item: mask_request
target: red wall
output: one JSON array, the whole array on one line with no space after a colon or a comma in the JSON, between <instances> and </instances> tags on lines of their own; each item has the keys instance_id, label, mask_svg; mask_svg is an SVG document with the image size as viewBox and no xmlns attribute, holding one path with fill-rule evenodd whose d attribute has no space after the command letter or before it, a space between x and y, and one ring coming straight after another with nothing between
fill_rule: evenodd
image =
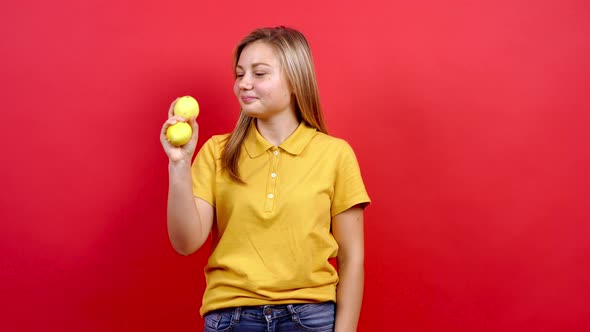
<instances>
[{"instance_id":1,"label":"red wall","mask_svg":"<svg viewBox=\"0 0 590 332\"><path fill-rule=\"evenodd\" d=\"M315 54L320 90L331 132L348 140L355 148L373 204L366 212L366 291L359 331L590 331L590 175L589 92L590 80L590 6L587 1L435 1L303 1L287 3L272 1L33 1L7 2L0 11L2 129L0 133L3 160L0 169L0 331L193 331L202 329L197 312L204 285L202 270L207 250L187 258L174 254L166 234L167 161L157 138L171 100L189 93L201 102L201 143L212 134L231 131L237 117L237 103L232 94L231 52L236 42L254 27L285 24L306 32Z\"/></svg>"}]
</instances>

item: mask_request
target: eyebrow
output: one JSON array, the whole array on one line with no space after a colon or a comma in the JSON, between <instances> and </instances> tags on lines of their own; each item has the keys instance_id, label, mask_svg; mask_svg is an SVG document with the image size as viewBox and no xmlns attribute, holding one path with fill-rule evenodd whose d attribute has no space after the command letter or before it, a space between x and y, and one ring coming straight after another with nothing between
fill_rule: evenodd
<instances>
[{"instance_id":1,"label":"eyebrow","mask_svg":"<svg viewBox=\"0 0 590 332\"><path fill-rule=\"evenodd\" d=\"M269 64L260 62L258 63L254 63L250 66L252 67L256 67L261 65L271 67ZM236 68L244 69L243 68L242 66L238 64L237 66L236 64Z\"/></svg>"}]
</instances>

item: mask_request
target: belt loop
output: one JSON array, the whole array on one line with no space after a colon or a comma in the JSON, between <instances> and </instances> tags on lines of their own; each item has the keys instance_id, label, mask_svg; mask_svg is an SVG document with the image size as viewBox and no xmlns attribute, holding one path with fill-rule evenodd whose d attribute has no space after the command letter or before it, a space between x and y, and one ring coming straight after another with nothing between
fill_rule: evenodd
<instances>
[{"instance_id":1,"label":"belt loop","mask_svg":"<svg viewBox=\"0 0 590 332\"><path fill-rule=\"evenodd\" d=\"M288 304L287 307L288 311L290 312L292 321L297 322L299 322L299 317L292 304Z\"/></svg>"},{"instance_id":2,"label":"belt loop","mask_svg":"<svg viewBox=\"0 0 590 332\"><path fill-rule=\"evenodd\" d=\"M234 312L231 319L234 323L239 323L240 318L241 314L241 307L236 307L234 310Z\"/></svg>"}]
</instances>

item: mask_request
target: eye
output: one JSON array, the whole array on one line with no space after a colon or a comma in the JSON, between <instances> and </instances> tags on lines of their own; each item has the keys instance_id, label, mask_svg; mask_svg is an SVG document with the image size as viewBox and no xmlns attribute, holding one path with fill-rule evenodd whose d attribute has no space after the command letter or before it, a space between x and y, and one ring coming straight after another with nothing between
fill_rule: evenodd
<instances>
[{"instance_id":1,"label":"eye","mask_svg":"<svg viewBox=\"0 0 590 332\"><path fill-rule=\"evenodd\" d=\"M244 74L242 73L236 73L235 76L236 78L240 78L244 76Z\"/></svg>"},{"instance_id":2,"label":"eye","mask_svg":"<svg viewBox=\"0 0 590 332\"><path fill-rule=\"evenodd\" d=\"M267 74L264 72L257 72L256 71L255 76L260 77L264 76L265 75Z\"/></svg>"}]
</instances>

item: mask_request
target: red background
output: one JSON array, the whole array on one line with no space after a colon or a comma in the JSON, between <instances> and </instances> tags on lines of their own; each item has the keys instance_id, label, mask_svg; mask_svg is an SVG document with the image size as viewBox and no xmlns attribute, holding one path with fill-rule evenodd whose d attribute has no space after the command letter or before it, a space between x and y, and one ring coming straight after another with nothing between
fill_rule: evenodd
<instances>
[{"instance_id":1,"label":"red background","mask_svg":"<svg viewBox=\"0 0 590 332\"><path fill-rule=\"evenodd\" d=\"M590 175L589 92L590 78L590 7L587 1L435 1L253 1L28 1L6 2L0 12L1 53L2 149L0 204L0 331L197 331L203 328L198 312L204 284L202 272L208 249L187 258L175 254L168 241L166 230L167 160L157 138L170 102L179 95L191 94L201 102L201 144L212 134L230 131L236 121L238 105L232 94L231 52L238 40L255 27L282 24L298 28L308 36L314 52L321 95L331 133L345 139L355 148L373 203L366 212L366 289L359 331L590 331Z\"/></svg>"}]
</instances>

